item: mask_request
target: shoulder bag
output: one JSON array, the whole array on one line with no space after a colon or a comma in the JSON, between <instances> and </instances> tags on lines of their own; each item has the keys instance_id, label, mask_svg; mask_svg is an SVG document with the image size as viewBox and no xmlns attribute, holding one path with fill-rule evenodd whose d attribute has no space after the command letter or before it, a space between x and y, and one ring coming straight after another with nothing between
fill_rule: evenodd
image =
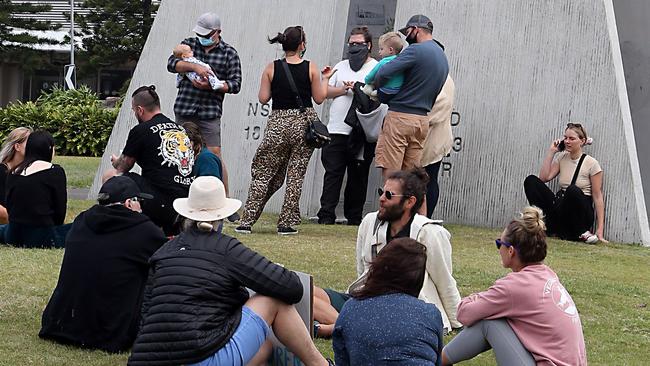
<instances>
[{"instance_id":1,"label":"shoulder bag","mask_svg":"<svg viewBox=\"0 0 650 366\"><path fill-rule=\"evenodd\" d=\"M323 124L317 116L309 121L305 134L305 143L310 147L317 148L321 148L330 142L331 140L327 127ZM282 59L282 64L289 83L292 90L296 96L296 102L300 108L301 112L305 113L305 108L287 63L286 59Z\"/></svg>"},{"instance_id":2,"label":"shoulder bag","mask_svg":"<svg viewBox=\"0 0 650 366\"><path fill-rule=\"evenodd\" d=\"M570 186L575 184L583 162L587 154L582 154L582 155L576 167ZM557 208L562 204L564 198L565 192L565 190L561 189L555 195L554 207Z\"/></svg>"}]
</instances>

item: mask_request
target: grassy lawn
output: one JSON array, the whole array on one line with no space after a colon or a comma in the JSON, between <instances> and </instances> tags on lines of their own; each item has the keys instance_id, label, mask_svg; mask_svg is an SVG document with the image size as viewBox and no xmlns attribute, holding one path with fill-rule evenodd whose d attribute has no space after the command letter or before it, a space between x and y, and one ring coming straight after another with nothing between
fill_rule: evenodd
<instances>
[{"instance_id":1,"label":"grassy lawn","mask_svg":"<svg viewBox=\"0 0 650 366\"><path fill-rule=\"evenodd\" d=\"M566 288L572 295L581 315L590 365L647 365L650 346L650 265L650 249L620 244L590 246L550 239L547 263L557 272ZM40 326L40 316L56 283L64 250L18 249L0 245L0 365L112 365L125 364L128 354L111 355L102 352L81 350L41 340L37 336ZM281 237L275 233L275 215L263 215L252 235L235 235L232 224L226 224L225 233L239 237L245 243L269 258L290 268L311 273L319 286L344 290L355 277L354 254L356 227L304 224L300 226L300 235ZM507 273L501 266L493 241L501 230L448 225L452 236L454 273L462 296L485 289L496 279ZM71 187L89 187L99 160L59 157L56 162L65 167ZM91 201L69 200L67 222L71 221L77 213L92 205ZM495 365L494 358L488 353L462 365ZM331 341L317 340L317 345L323 354L332 358Z\"/></svg>"},{"instance_id":2,"label":"grassy lawn","mask_svg":"<svg viewBox=\"0 0 650 366\"><path fill-rule=\"evenodd\" d=\"M69 188L86 188L91 186L98 166L101 158L97 157L79 157L55 156L55 157L53 162L62 166L66 173L68 185Z\"/></svg>"}]
</instances>

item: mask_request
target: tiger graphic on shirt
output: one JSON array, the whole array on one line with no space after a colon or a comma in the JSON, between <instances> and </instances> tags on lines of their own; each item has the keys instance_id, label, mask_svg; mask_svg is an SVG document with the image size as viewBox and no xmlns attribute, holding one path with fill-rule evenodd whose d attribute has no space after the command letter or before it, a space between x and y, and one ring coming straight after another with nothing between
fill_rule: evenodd
<instances>
[{"instance_id":1,"label":"tiger graphic on shirt","mask_svg":"<svg viewBox=\"0 0 650 366\"><path fill-rule=\"evenodd\" d=\"M159 132L161 140L161 143L159 149L159 155L163 157L163 161L160 165L176 166L180 174L184 177L191 175L194 162L194 154L190 140L186 133L182 130L172 129L170 130L163 130Z\"/></svg>"}]
</instances>

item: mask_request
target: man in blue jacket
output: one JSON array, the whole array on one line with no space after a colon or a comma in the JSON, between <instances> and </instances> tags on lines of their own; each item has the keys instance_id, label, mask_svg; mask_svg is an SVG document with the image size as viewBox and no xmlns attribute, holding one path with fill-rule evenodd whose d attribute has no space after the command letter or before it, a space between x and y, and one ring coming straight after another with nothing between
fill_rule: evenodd
<instances>
[{"instance_id":1,"label":"man in blue jacket","mask_svg":"<svg viewBox=\"0 0 650 366\"><path fill-rule=\"evenodd\" d=\"M377 144L376 153L376 165L381 168L385 178L391 171L412 169L420 164L424 141L428 131L428 114L446 79L449 69L448 63L442 45L433 39L432 34L433 27L430 19L423 15L414 15L400 31L405 36L409 45L393 60L383 66L374 77L374 84L378 89L393 76L399 74L404 74L404 82L400 90L388 103L389 107Z\"/></svg>"}]
</instances>

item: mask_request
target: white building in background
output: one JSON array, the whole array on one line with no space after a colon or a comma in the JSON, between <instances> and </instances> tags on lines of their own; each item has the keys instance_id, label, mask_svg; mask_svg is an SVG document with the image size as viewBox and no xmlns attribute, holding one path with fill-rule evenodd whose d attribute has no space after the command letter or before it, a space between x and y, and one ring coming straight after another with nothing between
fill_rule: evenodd
<instances>
[{"instance_id":1,"label":"white building in background","mask_svg":"<svg viewBox=\"0 0 650 366\"><path fill-rule=\"evenodd\" d=\"M42 44L33 46L48 58L48 67L37 70L32 74L25 73L21 65L15 62L0 63L0 108L13 100L32 100L37 98L42 90L47 90L56 85L63 85L64 67L70 61L70 43L64 44ZM62 25L58 30L48 31L28 31L29 33L62 42L70 33L70 16L71 0L11 0L13 4L28 3L35 5L47 4L51 6L51 11L32 14L13 14L14 17L30 18ZM116 96L122 86L132 75L135 65L126 63L117 67L104 68L98 71L96 75L82 79L77 80L78 84L86 85L97 92L101 97ZM83 0L75 0L75 16L86 14L89 10L82 8ZM76 37L77 50L81 45L81 39ZM161 0L154 0L152 4L159 4ZM15 32L24 32L16 28ZM78 24L75 30L79 31Z\"/></svg>"}]
</instances>

